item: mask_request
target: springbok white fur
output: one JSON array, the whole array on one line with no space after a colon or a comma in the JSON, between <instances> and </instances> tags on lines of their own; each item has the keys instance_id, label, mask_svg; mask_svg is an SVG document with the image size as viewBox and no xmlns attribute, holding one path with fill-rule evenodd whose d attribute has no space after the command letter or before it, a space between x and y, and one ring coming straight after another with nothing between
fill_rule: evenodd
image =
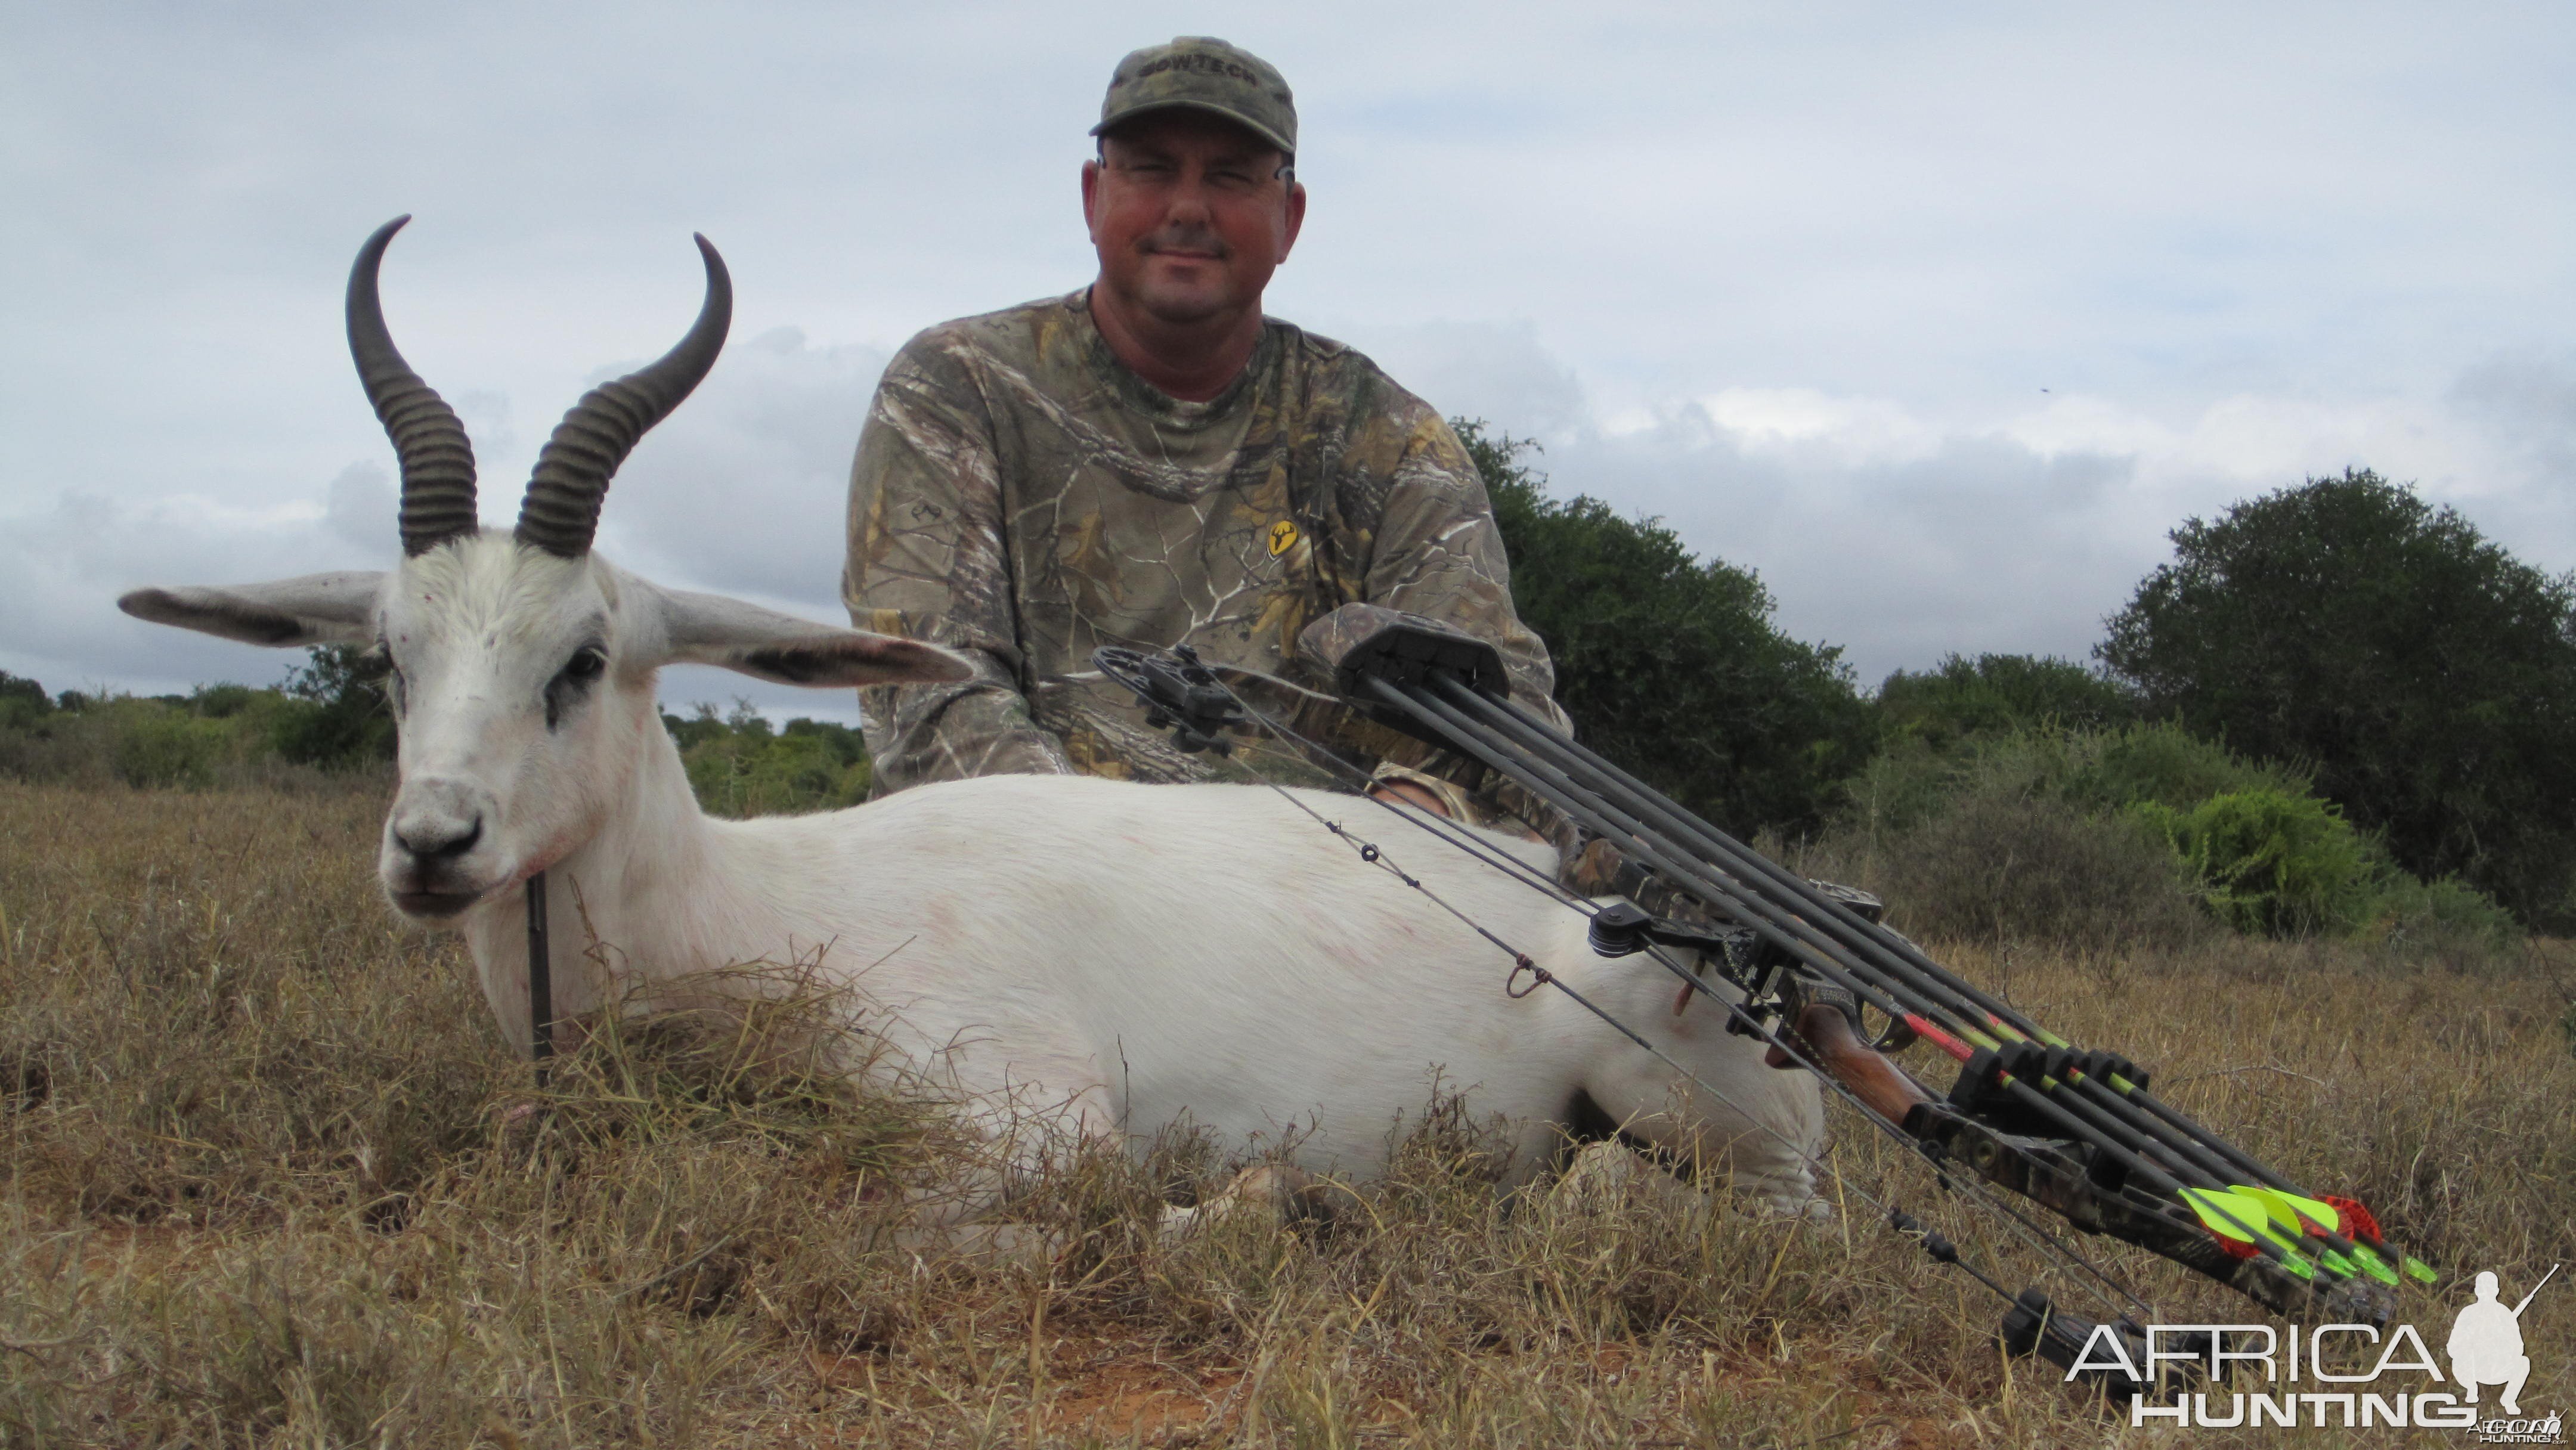
<instances>
[{"instance_id":1,"label":"springbok white fur","mask_svg":"<svg viewBox=\"0 0 2576 1450\"><path fill-rule=\"evenodd\" d=\"M1264 787L1142 785L1087 778L1006 776L930 785L836 813L732 822L701 814L657 709L656 669L680 660L821 686L957 678L963 663L931 646L793 619L729 600L661 589L590 554L567 560L489 531L448 541L383 574L327 575L238 588L137 591L124 606L142 617L267 644L380 644L396 666L401 783L382 838L381 882L397 908L464 931L495 1018L510 1042L529 1041L522 882L543 869L554 886L556 1014L570 1019L630 990L747 962L811 958L877 1008L870 1020L902 1062L966 1092L1056 1109L1078 1133L1144 1142L1167 1124L1194 1123L1234 1146L1286 1145L1299 1165L1364 1177L1382 1165L1395 1130L1429 1103L1434 1079L1515 1125L1519 1172L1543 1166L1580 1094L1646 1142L1730 1171L1739 1184L1786 1208L1812 1198L1807 1166L1764 1127L1811 1152L1821 1139L1821 1104L1812 1077L1764 1068L1759 1047L1708 1009L1675 1017L1665 973L1588 951L1582 917L1349 797L1304 792L1308 806L1378 838L1405 868L1732 1098L1713 1101L1555 991L1506 997L1504 954ZM574 898L622 979L608 982L583 962ZM1552 867L1548 849L1495 835L1496 844Z\"/></svg>"}]
</instances>

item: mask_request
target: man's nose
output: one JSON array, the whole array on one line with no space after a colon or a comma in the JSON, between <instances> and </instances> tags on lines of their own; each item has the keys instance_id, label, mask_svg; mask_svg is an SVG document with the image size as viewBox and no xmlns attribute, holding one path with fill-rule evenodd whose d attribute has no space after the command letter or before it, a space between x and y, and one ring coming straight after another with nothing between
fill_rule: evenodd
<instances>
[{"instance_id":1,"label":"man's nose","mask_svg":"<svg viewBox=\"0 0 2576 1450\"><path fill-rule=\"evenodd\" d=\"M1204 173L1186 171L1169 189L1166 202L1166 221L1205 225L1213 211L1212 186Z\"/></svg>"}]
</instances>

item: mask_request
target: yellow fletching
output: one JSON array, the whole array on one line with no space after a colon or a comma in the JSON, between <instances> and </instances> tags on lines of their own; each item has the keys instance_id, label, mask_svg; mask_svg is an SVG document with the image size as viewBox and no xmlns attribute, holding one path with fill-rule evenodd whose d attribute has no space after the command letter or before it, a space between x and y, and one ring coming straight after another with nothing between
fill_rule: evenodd
<instances>
[{"instance_id":1,"label":"yellow fletching","mask_svg":"<svg viewBox=\"0 0 2576 1450\"><path fill-rule=\"evenodd\" d=\"M2242 1242L2252 1242L2252 1228L2264 1222L2264 1215L2258 1210L2249 1216L2242 1207L2230 1202L2231 1196L2197 1188L2186 1187L2180 1190L2180 1197L2193 1210L2205 1227L2220 1236Z\"/></svg>"},{"instance_id":2,"label":"yellow fletching","mask_svg":"<svg viewBox=\"0 0 2576 1450\"><path fill-rule=\"evenodd\" d=\"M2252 1242L2257 1238L2287 1252L2292 1244L2274 1225L2271 1206L2243 1190L2220 1191L2186 1187L2179 1194L2204 1225L2218 1235L2240 1242ZM2295 1215L2291 1215L2291 1227L2296 1228Z\"/></svg>"},{"instance_id":3,"label":"yellow fletching","mask_svg":"<svg viewBox=\"0 0 2576 1450\"><path fill-rule=\"evenodd\" d=\"M2341 1232L2341 1215L2333 1206L2318 1200L2269 1188L2247 1185L2235 1185L2232 1190L2237 1196L2252 1196L2264 1204L2275 1223L2287 1229L2304 1234L2307 1230L2300 1220L2304 1218L2330 1233Z\"/></svg>"}]
</instances>

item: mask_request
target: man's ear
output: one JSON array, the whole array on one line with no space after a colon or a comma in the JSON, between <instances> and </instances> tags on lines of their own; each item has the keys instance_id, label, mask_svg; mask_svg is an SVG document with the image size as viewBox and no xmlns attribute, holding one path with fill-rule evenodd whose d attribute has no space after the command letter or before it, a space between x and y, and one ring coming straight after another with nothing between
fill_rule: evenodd
<instances>
[{"instance_id":1,"label":"man's ear","mask_svg":"<svg viewBox=\"0 0 2576 1450\"><path fill-rule=\"evenodd\" d=\"M1286 261L1301 232L1307 206L1307 194L1302 182L1291 180L1286 199L1287 210L1285 232L1279 258L1280 263Z\"/></svg>"},{"instance_id":2,"label":"man's ear","mask_svg":"<svg viewBox=\"0 0 2576 1450\"><path fill-rule=\"evenodd\" d=\"M666 661L720 666L776 683L823 688L890 684L958 682L974 673L966 657L917 640L814 623L720 596L665 590Z\"/></svg>"},{"instance_id":3,"label":"man's ear","mask_svg":"<svg viewBox=\"0 0 2576 1450\"><path fill-rule=\"evenodd\" d=\"M374 642L374 607L384 576L380 571L317 574L259 584L219 587L145 588L127 593L117 601L122 612L150 622L190 629L251 644L283 647Z\"/></svg>"}]
</instances>

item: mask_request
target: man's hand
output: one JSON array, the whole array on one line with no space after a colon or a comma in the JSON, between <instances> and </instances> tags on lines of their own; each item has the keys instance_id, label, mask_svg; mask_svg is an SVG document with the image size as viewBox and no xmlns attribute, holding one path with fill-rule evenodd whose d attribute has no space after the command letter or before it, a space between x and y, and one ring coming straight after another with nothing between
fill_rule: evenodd
<instances>
[{"instance_id":1,"label":"man's hand","mask_svg":"<svg viewBox=\"0 0 2576 1450\"><path fill-rule=\"evenodd\" d=\"M1372 797L1395 799L1421 808L1435 815L1447 818L1450 814L1438 797L1427 789L1413 782L1398 780L1379 780L1370 785L1367 792Z\"/></svg>"},{"instance_id":2,"label":"man's hand","mask_svg":"<svg viewBox=\"0 0 2576 1450\"><path fill-rule=\"evenodd\" d=\"M1366 792L1370 797L1396 800L1417 807L1442 818L1451 818L1451 813L1436 794L1415 782L1392 779L1382 779L1371 783ZM1523 839L1544 844L1546 838L1525 827L1521 827L1516 831Z\"/></svg>"}]
</instances>

